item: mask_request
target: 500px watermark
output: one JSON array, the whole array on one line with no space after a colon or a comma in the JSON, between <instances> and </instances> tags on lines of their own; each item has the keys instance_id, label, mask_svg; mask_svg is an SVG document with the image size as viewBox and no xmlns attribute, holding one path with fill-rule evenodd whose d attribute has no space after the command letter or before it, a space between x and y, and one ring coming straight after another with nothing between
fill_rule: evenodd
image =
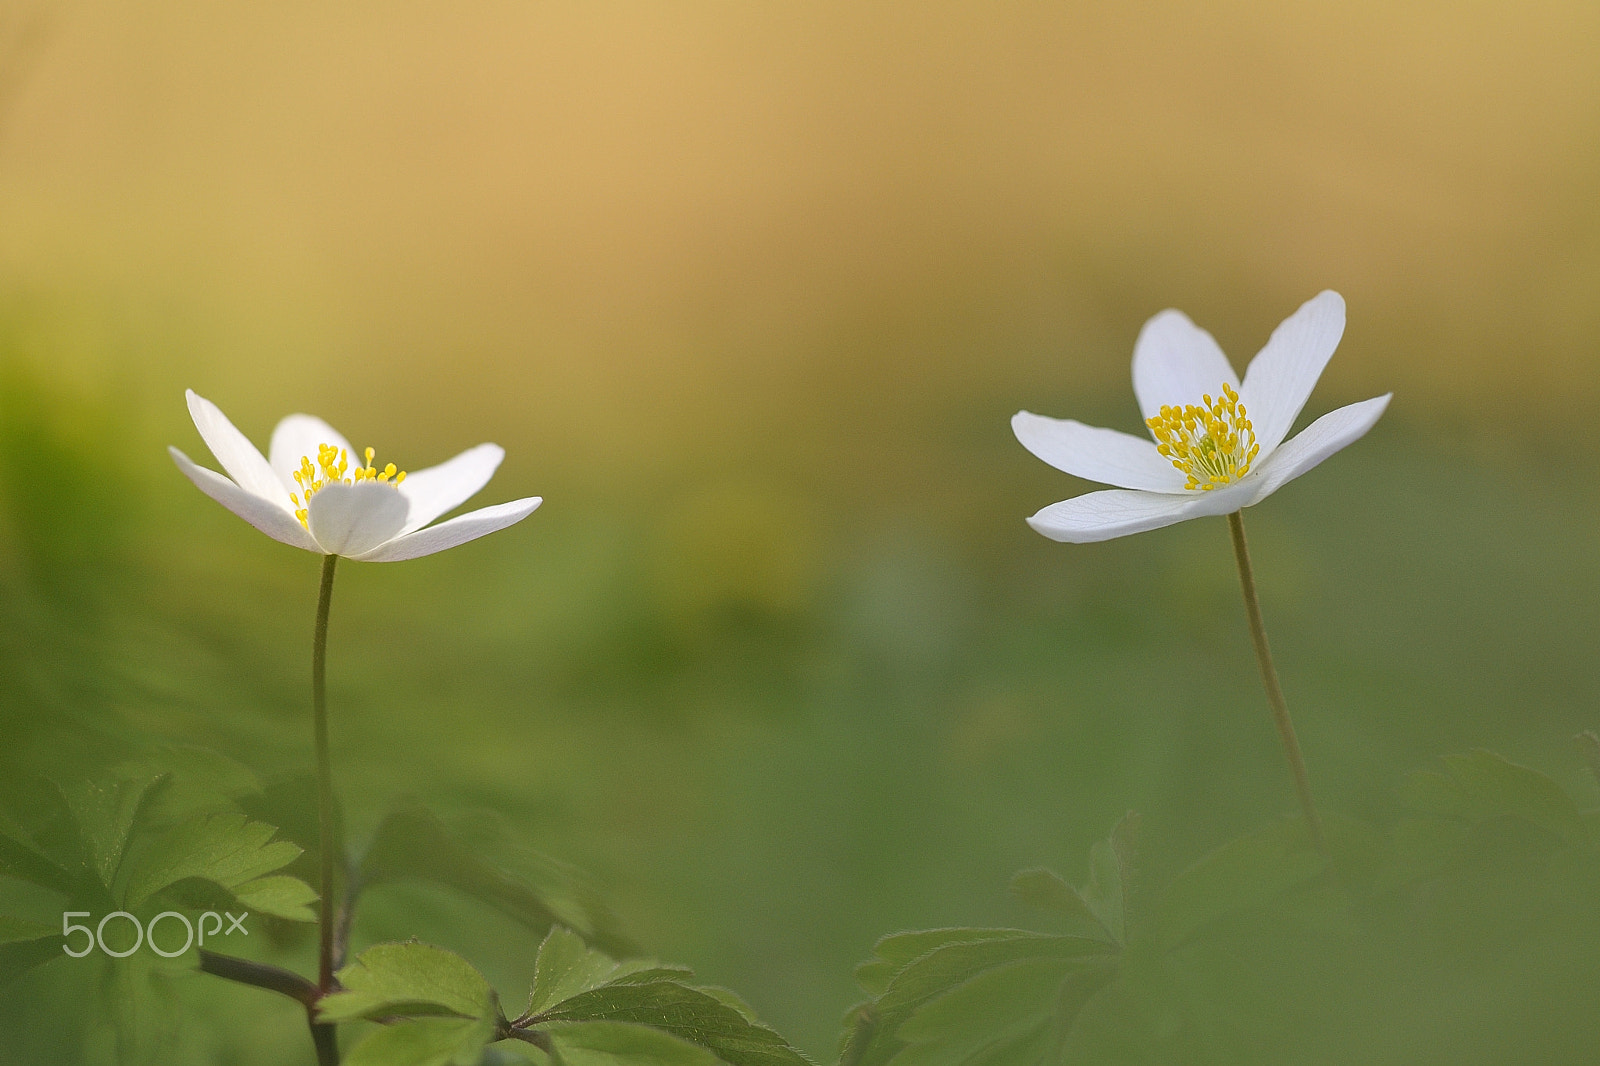
<instances>
[{"instance_id":1,"label":"500px watermark","mask_svg":"<svg viewBox=\"0 0 1600 1066\"><path fill-rule=\"evenodd\" d=\"M75 918L92 918L91 912L63 912L63 952L75 958L87 956L98 947L104 954L117 958L128 957L145 944L158 955L167 958L175 958L185 953L195 943L198 925L198 943L203 947L207 936L230 935L236 931L249 936L243 924L247 911L236 916L231 913L203 912L195 924L184 914L174 911L163 912L151 918L147 924L141 924L137 917L125 911L114 911L103 916L95 927L72 923ZM182 924L185 934L182 946L168 951L155 942L156 927L165 919L172 919ZM131 925L135 934L132 945L121 949L115 949L107 945L105 935L107 922L121 918ZM74 949L70 937L81 932L86 939L80 951ZM228 924L225 930L222 921L225 914ZM207 929L207 919L212 922L212 929Z\"/></svg>"}]
</instances>

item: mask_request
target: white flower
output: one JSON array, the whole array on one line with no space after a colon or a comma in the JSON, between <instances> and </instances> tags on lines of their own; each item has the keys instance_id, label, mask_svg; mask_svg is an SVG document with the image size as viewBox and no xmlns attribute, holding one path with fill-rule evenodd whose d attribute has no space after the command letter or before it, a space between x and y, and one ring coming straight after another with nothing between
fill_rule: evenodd
<instances>
[{"instance_id":1,"label":"white flower","mask_svg":"<svg viewBox=\"0 0 1600 1066\"><path fill-rule=\"evenodd\" d=\"M476 510L430 527L428 523L467 500L487 483L504 457L503 448L486 442L442 464L407 475L388 463L381 470L373 465L373 448L366 449L363 462L342 436L320 419L299 413L286 417L274 428L268 459L214 405L190 390L186 394L190 413L202 438L231 479L199 466L176 448L168 448L176 464L203 492L268 536L287 544L318 553L374 562L400 561L439 552L512 525L534 511L543 500L534 497Z\"/></svg>"},{"instance_id":2,"label":"white flower","mask_svg":"<svg viewBox=\"0 0 1600 1066\"><path fill-rule=\"evenodd\" d=\"M1326 290L1304 304L1278 327L1248 368L1242 385L1214 339L1177 310L1164 310L1145 323L1136 343L1132 369L1134 392L1154 440L1021 411L1011 419L1015 436L1034 455L1064 472L1121 488L1090 493L1047 506L1028 520L1030 527L1053 540L1081 543L1098 541L1153 529L1200 516L1229 514L1254 504L1364 435L1382 414L1392 394L1349 405L1322 416L1289 441L1284 440L1344 333L1345 303L1338 293Z\"/></svg>"}]
</instances>

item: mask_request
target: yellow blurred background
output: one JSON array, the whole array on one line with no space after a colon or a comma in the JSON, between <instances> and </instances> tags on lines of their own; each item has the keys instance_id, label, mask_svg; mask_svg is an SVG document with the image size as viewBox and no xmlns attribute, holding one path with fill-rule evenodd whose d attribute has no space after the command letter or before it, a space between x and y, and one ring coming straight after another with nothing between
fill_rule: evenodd
<instances>
[{"instance_id":1,"label":"yellow blurred background","mask_svg":"<svg viewBox=\"0 0 1600 1066\"><path fill-rule=\"evenodd\" d=\"M1394 389L1400 410L1538 408L1573 418L1595 400L1600 276L1600 10L1589 4L645 3L312 4L10 2L4 17L5 106L0 134L0 278L9 300L37 307L27 354L52 375L135 384L178 431L172 389L195 386L256 433L290 407L341 413L384 446L421 437L443 447L463 420L508 443L523 467L637 484L742 453L808 471L862 463L889 476L951 412L977 398L1066 414L1079 392L1121 390L1137 325L1163 306L1184 307L1242 364L1278 320L1321 287L1345 293L1352 324L1319 403Z\"/></svg>"},{"instance_id":2,"label":"yellow blurred background","mask_svg":"<svg viewBox=\"0 0 1600 1066\"><path fill-rule=\"evenodd\" d=\"M1010 437L1017 408L1137 430L1128 366L1139 325L1163 307L1181 307L1243 367L1279 321L1324 287L1345 294L1350 326L1305 414L1393 390L1391 411L1367 439L1250 517L1268 618L1315 780L1330 808L1377 816L1402 770L1483 742L1590 790L1567 746L1597 705L1597 452L1580 442L1600 392L1600 6L1589 3L642 2L521 0L220 4L198 0L0 0L0 462L0 717L20 765L66 750L40 723L86 721L220 749L269 773L306 763L305 670L316 563L262 538L192 490L162 452L171 443L210 465L182 403L193 387L261 444L284 413L307 410L411 470L491 439L509 456L480 503L543 494L544 509L482 545L400 568L341 566L330 671L338 777L358 836L397 790L499 810L538 846L596 870L641 942L737 989L820 1059L874 936L907 926L1026 920L1004 908L1004 877L1045 862L1080 880L1082 854L1132 805L1173 869L1291 802L1254 673L1219 522L1079 550L1043 543L1021 519L1086 487L1039 464ZM460 938L497 982L520 977L532 948L485 926ZM362 936L405 935L447 907L403 899ZM1495 1019L1436 1028L1470 1050Z\"/></svg>"}]
</instances>

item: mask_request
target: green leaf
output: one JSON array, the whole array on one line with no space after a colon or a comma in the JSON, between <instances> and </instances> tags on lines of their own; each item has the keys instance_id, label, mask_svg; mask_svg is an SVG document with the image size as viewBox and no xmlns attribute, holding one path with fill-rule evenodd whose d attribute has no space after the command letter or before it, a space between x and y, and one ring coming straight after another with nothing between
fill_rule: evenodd
<instances>
[{"instance_id":1,"label":"green leaf","mask_svg":"<svg viewBox=\"0 0 1600 1066\"><path fill-rule=\"evenodd\" d=\"M487 903L541 935L556 925L566 926L613 955L632 954L634 946L619 933L617 919L571 870L542 857L532 860L539 873L531 880L521 878L478 856L430 812L412 806L395 811L384 819L360 865L362 883L372 885L396 880L415 879L440 884Z\"/></svg>"},{"instance_id":2,"label":"green leaf","mask_svg":"<svg viewBox=\"0 0 1600 1066\"><path fill-rule=\"evenodd\" d=\"M540 948L527 1010L516 1024L519 1029L549 1034L566 1065L639 1060L701 1065L718 1060L738 1066L805 1066L806 1061L777 1034L757 1021L753 1010L733 993L718 988L696 989L681 983L690 971L641 958L616 962L559 925L550 931Z\"/></svg>"},{"instance_id":3,"label":"green leaf","mask_svg":"<svg viewBox=\"0 0 1600 1066\"><path fill-rule=\"evenodd\" d=\"M1553 779L1531 768L1514 763L1493 752L1481 749L1444 757L1444 772L1424 770L1411 773L1401 791L1403 801L1420 813L1456 818L1474 824L1501 817L1514 817L1546 831L1568 844L1582 844L1588 840L1587 828L1575 802Z\"/></svg>"},{"instance_id":4,"label":"green leaf","mask_svg":"<svg viewBox=\"0 0 1600 1066\"><path fill-rule=\"evenodd\" d=\"M252 911L287 920L302 922L315 922L318 916L309 905L319 899L317 892L299 878L285 875L272 875L244 883L233 890L234 897Z\"/></svg>"},{"instance_id":5,"label":"green leaf","mask_svg":"<svg viewBox=\"0 0 1600 1066\"><path fill-rule=\"evenodd\" d=\"M1099 918L1074 887L1059 875L1045 868L1031 868L1015 874L1009 886L1012 895L1025 904L1061 916L1099 932L1108 932Z\"/></svg>"},{"instance_id":6,"label":"green leaf","mask_svg":"<svg viewBox=\"0 0 1600 1066\"><path fill-rule=\"evenodd\" d=\"M20 833L16 837L0 832L0 873L70 896L77 896L81 888L80 879L47 858L30 845Z\"/></svg>"},{"instance_id":7,"label":"green leaf","mask_svg":"<svg viewBox=\"0 0 1600 1066\"><path fill-rule=\"evenodd\" d=\"M623 1023L646 1026L705 1049L730 1066L809 1066L808 1061L770 1028L751 1022L742 1012L715 996L673 981L658 980L641 983L617 982L577 994L539 1013L531 1021L534 1026L552 1026L566 1041L568 1030L559 1028L561 1023Z\"/></svg>"},{"instance_id":8,"label":"green leaf","mask_svg":"<svg viewBox=\"0 0 1600 1066\"><path fill-rule=\"evenodd\" d=\"M1135 836L1139 822L1139 816L1130 810L1115 826L1107 840L1096 842L1090 851L1090 874L1088 884L1080 891L1054 872L1040 868L1024 870L1013 877L1010 887L1013 895L1023 902L1066 918L1098 936L1102 935L1119 944L1125 943L1127 935L1127 892L1132 880Z\"/></svg>"},{"instance_id":9,"label":"green leaf","mask_svg":"<svg viewBox=\"0 0 1600 1066\"><path fill-rule=\"evenodd\" d=\"M549 1031L560 1066L717 1066L722 1061L710 1050L684 1041L666 1032L646 1026L621 1023L588 1022L580 1024L555 1026Z\"/></svg>"},{"instance_id":10,"label":"green leaf","mask_svg":"<svg viewBox=\"0 0 1600 1066\"><path fill-rule=\"evenodd\" d=\"M214 883L230 891L288 865L302 852L298 846L287 841L272 839L277 830L271 825L250 821L242 814L218 813L199 815L160 837L148 848L130 857L132 868L128 875L124 894L128 907L137 907L156 893L190 877Z\"/></svg>"},{"instance_id":11,"label":"green leaf","mask_svg":"<svg viewBox=\"0 0 1600 1066\"><path fill-rule=\"evenodd\" d=\"M0 944L39 939L53 935L59 936L59 931L46 924L0 914Z\"/></svg>"},{"instance_id":12,"label":"green leaf","mask_svg":"<svg viewBox=\"0 0 1600 1066\"><path fill-rule=\"evenodd\" d=\"M260 793L262 783L252 770L236 761L211 750L193 746L172 746L158 749L145 756L118 766L115 772L121 777L160 776L165 778L147 795L141 818L147 825L170 826L198 814L237 809L235 802L243 797Z\"/></svg>"},{"instance_id":13,"label":"green leaf","mask_svg":"<svg viewBox=\"0 0 1600 1066\"><path fill-rule=\"evenodd\" d=\"M982 972L929 1001L910 1016L897 1030L896 1036L908 1046L893 1057L894 1066L958 1066L1003 1057L1030 1060L1045 1047L1037 1038L1042 1034L1068 1031L1088 999L1116 975L1116 963L1108 960L1086 970L1076 960L1024 959ZM1070 994L1063 996L1068 977L1088 974L1091 980L1074 982Z\"/></svg>"},{"instance_id":14,"label":"green leaf","mask_svg":"<svg viewBox=\"0 0 1600 1066\"><path fill-rule=\"evenodd\" d=\"M892 978L912 962L947 944L1030 935L1025 930L953 927L948 928L897 933L884 936L874 945L874 958L857 965L855 972L856 981L868 995L882 996Z\"/></svg>"},{"instance_id":15,"label":"green leaf","mask_svg":"<svg viewBox=\"0 0 1600 1066\"><path fill-rule=\"evenodd\" d=\"M178 1033L179 1015L170 975L157 961L139 951L128 958L114 960L109 967L107 987L111 1019L115 1030L118 1066L143 1066L167 1062Z\"/></svg>"},{"instance_id":16,"label":"green leaf","mask_svg":"<svg viewBox=\"0 0 1600 1066\"><path fill-rule=\"evenodd\" d=\"M384 1027L368 1035L350 1050L343 1059L345 1066L477 1066L487 1045L493 1037L496 1025L491 1017L474 1019L450 1018L416 1018Z\"/></svg>"},{"instance_id":17,"label":"green leaf","mask_svg":"<svg viewBox=\"0 0 1600 1066\"><path fill-rule=\"evenodd\" d=\"M1232 914L1254 909L1321 875L1328 865L1327 858L1315 848L1300 817L1283 819L1220 846L1178 875L1166 891L1159 914L1162 946L1172 948L1190 939L1208 924Z\"/></svg>"},{"instance_id":18,"label":"green leaf","mask_svg":"<svg viewBox=\"0 0 1600 1066\"><path fill-rule=\"evenodd\" d=\"M1117 823L1108 839L1093 845L1090 856L1090 880L1082 894L1083 901L1117 943L1126 943L1127 894L1132 881L1134 854L1134 841L1139 823L1139 816L1131 810Z\"/></svg>"},{"instance_id":19,"label":"green leaf","mask_svg":"<svg viewBox=\"0 0 1600 1066\"><path fill-rule=\"evenodd\" d=\"M111 891L141 808L148 794L165 777L164 773L144 769L131 775L103 780L76 782L61 789L77 826L89 868L107 891Z\"/></svg>"},{"instance_id":20,"label":"green leaf","mask_svg":"<svg viewBox=\"0 0 1600 1066\"><path fill-rule=\"evenodd\" d=\"M547 934L536 957L534 980L524 1017L528 1017L582 992L613 982L639 983L643 981L692 977L688 968L665 966L651 959L634 959L619 963L597 950L589 948L581 938L563 927L555 926Z\"/></svg>"},{"instance_id":21,"label":"green leaf","mask_svg":"<svg viewBox=\"0 0 1600 1066\"><path fill-rule=\"evenodd\" d=\"M1032 958L1067 959L1115 957L1115 949L1100 939L1070 936L1055 936L1014 930L1010 936L947 944L912 962L897 974L877 1003L877 1009L885 1022L983 971L1012 962Z\"/></svg>"},{"instance_id":22,"label":"green leaf","mask_svg":"<svg viewBox=\"0 0 1600 1066\"><path fill-rule=\"evenodd\" d=\"M862 1066L909 1063L938 1066L1029 1058L1044 1051L1038 1035L1069 1031L1086 1001L1118 974L1121 950L1104 939L1001 930L944 930L902 935L889 951L891 957L931 945L931 949L898 967L875 1002L867 1008L847 1046ZM957 931L963 939L949 939Z\"/></svg>"},{"instance_id":23,"label":"green leaf","mask_svg":"<svg viewBox=\"0 0 1600 1066\"><path fill-rule=\"evenodd\" d=\"M361 1018L375 1019L398 1015L445 1015L471 1019L494 1018L497 1013L494 995L486 979L468 962L451 951L416 942L378 944L361 953L353 963L338 972L338 978L345 991L321 999L318 1009L322 1021L339 1022Z\"/></svg>"},{"instance_id":24,"label":"green leaf","mask_svg":"<svg viewBox=\"0 0 1600 1066\"><path fill-rule=\"evenodd\" d=\"M0 944L0 989L28 971L40 965L65 956L63 950L63 939L58 933L34 939L14 939Z\"/></svg>"}]
</instances>

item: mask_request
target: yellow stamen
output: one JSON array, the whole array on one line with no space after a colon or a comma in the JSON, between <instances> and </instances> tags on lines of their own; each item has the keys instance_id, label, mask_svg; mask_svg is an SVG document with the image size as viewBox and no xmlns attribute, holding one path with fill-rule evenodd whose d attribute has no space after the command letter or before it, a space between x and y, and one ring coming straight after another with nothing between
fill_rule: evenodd
<instances>
[{"instance_id":1,"label":"yellow stamen","mask_svg":"<svg viewBox=\"0 0 1600 1066\"><path fill-rule=\"evenodd\" d=\"M1235 390L1225 382L1221 397L1203 396L1203 406L1186 405L1182 408L1164 405L1157 416L1146 421L1158 445L1158 452L1187 477L1185 489L1207 491L1233 482L1247 475L1259 451L1252 424Z\"/></svg>"},{"instance_id":2,"label":"yellow stamen","mask_svg":"<svg viewBox=\"0 0 1600 1066\"><path fill-rule=\"evenodd\" d=\"M405 479L407 473L398 470L394 463L387 463L381 472L373 465L376 449L369 447L363 450L365 465L358 465L351 471L345 450L331 444L324 443L318 446L315 462L310 456L302 456L299 467L292 474L302 494L291 493L290 497L296 509L294 514L301 524L308 529L309 504L313 496L322 489L333 483L350 484L371 480L397 486Z\"/></svg>"}]
</instances>

